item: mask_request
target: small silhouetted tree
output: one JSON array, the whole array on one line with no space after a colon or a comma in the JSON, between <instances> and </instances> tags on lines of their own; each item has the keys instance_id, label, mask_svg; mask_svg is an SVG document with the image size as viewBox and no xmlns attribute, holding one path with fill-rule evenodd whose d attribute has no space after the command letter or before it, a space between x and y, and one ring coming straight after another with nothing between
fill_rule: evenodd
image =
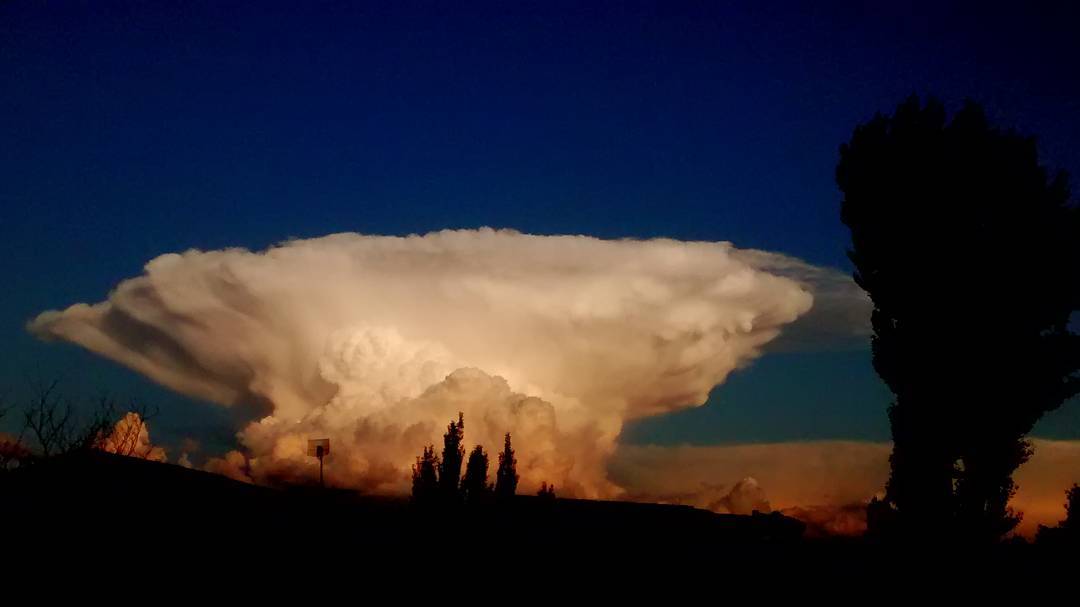
<instances>
[{"instance_id":1,"label":"small silhouetted tree","mask_svg":"<svg viewBox=\"0 0 1080 607\"><path fill-rule=\"evenodd\" d=\"M0 436L0 474L22 466L26 462L30 460L32 454L28 448L19 441Z\"/></svg>"},{"instance_id":2,"label":"small silhouetted tree","mask_svg":"<svg viewBox=\"0 0 1080 607\"><path fill-rule=\"evenodd\" d=\"M545 480L542 484L537 494L539 497L545 500L555 500L555 489L554 485L549 485Z\"/></svg>"},{"instance_id":3,"label":"small silhouetted tree","mask_svg":"<svg viewBox=\"0 0 1080 607\"><path fill-rule=\"evenodd\" d=\"M466 466L465 476L462 481L462 492L465 500L471 503L477 503L483 501L489 493L488 474L489 458L481 445L476 445L470 453Z\"/></svg>"},{"instance_id":4,"label":"small silhouetted tree","mask_svg":"<svg viewBox=\"0 0 1080 607\"><path fill-rule=\"evenodd\" d=\"M855 268L854 279L872 298L873 367L896 396L888 411L894 447L885 498L876 508L891 507L897 516L877 511L874 521L894 521L906 537L919 533L934 535L957 532L969 540L994 541L1015 527L1020 517L1007 506L1016 489L1010 475L1032 455L1026 438L1038 418L1080 391L1080 337L1068 330L1070 314L1080 307L1080 213L1069 202L1065 175L1050 176L1039 162L1035 139L992 127L979 106L969 102L948 121L943 104L911 97L890 116L879 116L856 128L850 141L842 146L835 177L842 193L842 220L851 230L850 258Z\"/></svg>"},{"instance_id":5,"label":"small silhouetted tree","mask_svg":"<svg viewBox=\"0 0 1080 607\"><path fill-rule=\"evenodd\" d=\"M516 460L511 443L511 434L506 433L504 443L504 449L498 456L499 463L496 475L495 496L501 498L508 498L515 495L519 478L516 469Z\"/></svg>"},{"instance_id":6,"label":"small silhouetted tree","mask_svg":"<svg viewBox=\"0 0 1080 607\"><path fill-rule=\"evenodd\" d=\"M137 425L128 423L117 433L117 423L125 416L114 400L106 395L100 396L94 404L77 406L75 402L61 394L58 388L59 382L55 380L50 382L32 382L31 395L23 408L23 426L17 442L21 443L24 437L28 440L30 447L36 447L37 455L45 458L77 451L96 449L108 450L126 456L148 457L150 453L139 448L138 438L145 427L144 421L154 415L148 408L131 405L130 409L140 421ZM124 449L117 450L116 445L107 440L133 430L131 437L125 436ZM88 415L79 416L78 409L90 410Z\"/></svg>"},{"instance_id":7,"label":"small silhouetted tree","mask_svg":"<svg viewBox=\"0 0 1080 607\"><path fill-rule=\"evenodd\" d=\"M451 421L444 436L444 443L441 462L439 469L439 483L440 491L444 498L455 501L460 497L460 489L461 469L464 458L463 433L464 424L463 413L459 413L457 422Z\"/></svg>"},{"instance_id":8,"label":"small silhouetted tree","mask_svg":"<svg viewBox=\"0 0 1080 607\"><path fill-rule=\"evenodd\" d=\"M20 438L25 435L36 445L38 453L43 457L66 452L75 444L81 442L76 429L75 412L71 402L59 395L57 390L58 380L47 382L34 382L31 387L32 394L23 409L23 427Z\"/></svg>"},{"instance_id":9,"label":"small silhouetted tree","mask_svg":"<svg viewBox=\"0 0 1080 607\"><path fill-rule=\"evenodd\" d=\"M439 459L435 453L434 444L424 448L422 456L418 456L412 468L412 498L416 503L427 504L432 502L439 494L439 479L438 475Z\"/></svg>"},{"instance_id":10,"label":"small silhouetted tree","mask_svg":"<svg viewBox=\"0 0 1080 607\"><path fill-rule=\"evenodd\" d=\"M30 456L29 450L22 444L20 439L8 438L0 434L0 474L20 465L22 461ZM4 417L12 407L0 405L0 420Z\"/></svg>"}]
</instances>

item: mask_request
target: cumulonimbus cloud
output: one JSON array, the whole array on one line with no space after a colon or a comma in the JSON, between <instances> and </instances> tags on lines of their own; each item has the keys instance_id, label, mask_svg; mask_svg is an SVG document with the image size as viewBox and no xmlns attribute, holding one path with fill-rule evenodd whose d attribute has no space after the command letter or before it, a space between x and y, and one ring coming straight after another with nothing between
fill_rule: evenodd
<instances>
[{"instance_id":1,"label":"cumulonimbus cloud","mask_svg":"<svg viewBox=\"0 0 1080 607\"><path fill-rule=\"evenodd\" d=\"M257 482L310 478L315 461L304 454L307 438L332 438L326 473L332 484L395 492L406 488L410 463L423 444L438 442L448 420L464 411L467 442L498 448L503 432L513 433L525 490L543 480L556 483L564 494L611 496L620 490L608 479L605 465L625 421L697 405L734 370L752 361L785 327L812 309L815 297L848 299L853 307L866 304L860 293L846 297L843 275L773 253L737 249L729 243L599 239L582 236L538 236L482 228L396 238L347 233L288 242L261 252L236 249L165 254L147 263L143 275L121 282L104 302L42 313L28 327L38 337L67 340L121 363L178 392L224 405L258 405L263 415L237 435L250 456L242 467Z\"/></svg>"}]
</instances>

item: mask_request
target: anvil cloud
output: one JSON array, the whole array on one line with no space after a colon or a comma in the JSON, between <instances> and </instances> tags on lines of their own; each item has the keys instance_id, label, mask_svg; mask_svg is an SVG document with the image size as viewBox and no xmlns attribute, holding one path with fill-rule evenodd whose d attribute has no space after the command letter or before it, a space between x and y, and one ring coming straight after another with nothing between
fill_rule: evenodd
<instances>
[{"instance_id":1,"label":"anvil cloud","mask_svg":"<svg viewBox=\"0 0 1080 607\"><path fill-rule=\"evenodd\" d=\"M597 239L583 236L538 236L482 228L397 238L346 233L288 242L262 252L234 249L163 255L147 263L144 274L120 283L104 302L42 313L28 327L38 337L67 340L121 363L180 393L228 406L255 406L260 416L237 435L247 454L243 472L259 483L309 478L314 461L304 455L305 439L329 436L333 445L326 472L331 483L380 491L405 490L410 463L423 445L438 442L448 420L464 411L467 443L497 448L505 431L513 434L525 491L542 480L556 483L562 493L604 498L621 490L607 478L606 464L625 421L698 405L734 370L752 361L785 327L813 308L815 296L864 303L839 273L776 254L735 248L729 243Z\"/></svg>"}]
</instances>

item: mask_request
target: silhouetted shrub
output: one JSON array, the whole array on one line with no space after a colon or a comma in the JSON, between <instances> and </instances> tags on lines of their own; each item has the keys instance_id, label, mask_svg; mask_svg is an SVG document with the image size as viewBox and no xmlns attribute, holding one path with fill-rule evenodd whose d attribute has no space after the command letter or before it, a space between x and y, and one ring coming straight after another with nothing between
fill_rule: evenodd
<instances>
[{"instance_id":1,"label":"silhouetted shrub","mask_svg":"<svg viewBox=\"0 0 1080 607\"><path fill-rule=\"evenodd\" d=\"M32 456L31 452L15 437L6 437L0 434L0 474L20 467L26 464Z\"/></svg>"},{"instance_id":2,"label":"silhouetted shrub","mask_svg":"<svg viewBox=\"0 0 1080 607\"><path fill-rule=\"evenodd\" d=\"M542 484L537 494L539 497L545 500L555 500L555 489L554 485L549 485L545 480Z\"/></svg>"}]
</instances>

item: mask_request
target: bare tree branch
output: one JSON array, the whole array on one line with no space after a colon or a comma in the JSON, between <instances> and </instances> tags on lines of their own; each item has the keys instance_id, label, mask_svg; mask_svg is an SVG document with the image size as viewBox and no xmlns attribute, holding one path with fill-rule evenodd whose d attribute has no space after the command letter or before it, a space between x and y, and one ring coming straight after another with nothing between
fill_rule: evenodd
<instances>
[{"instance_id":1,"label":"bare tree branch","mask_svg":"<svg viewBox=\"0 0 1080 607\"><path fill-rule=\"evenodd\" d=\"M23 427L15 444L21 444L25 436L42 458L77 451L95 449L126 456L148 459L155 455L155 447L148 442L147 422L157 416L158 410L134 401L119 405L117 400L105 393L100 394L93 403L82 419L76 413L78 408L58 391L59 380L47 382L31 382L31 398L23 408Z\"/></svg>"},{"instance_id":2,"label":"bare tree branch","mask_svg":"<svg viewBox=\"0 0 1080 607\"><path fill-rule=\"evenodd\" d=\"M37 444L42 456L47 457L66 450L70 443L72 415L71 403L60 398L56 393L58 379L48 383L34 382L31 388L32 394L30 401L24 408L24 425L19 439L29 433Z\"/></svg>"}]
</instances>

